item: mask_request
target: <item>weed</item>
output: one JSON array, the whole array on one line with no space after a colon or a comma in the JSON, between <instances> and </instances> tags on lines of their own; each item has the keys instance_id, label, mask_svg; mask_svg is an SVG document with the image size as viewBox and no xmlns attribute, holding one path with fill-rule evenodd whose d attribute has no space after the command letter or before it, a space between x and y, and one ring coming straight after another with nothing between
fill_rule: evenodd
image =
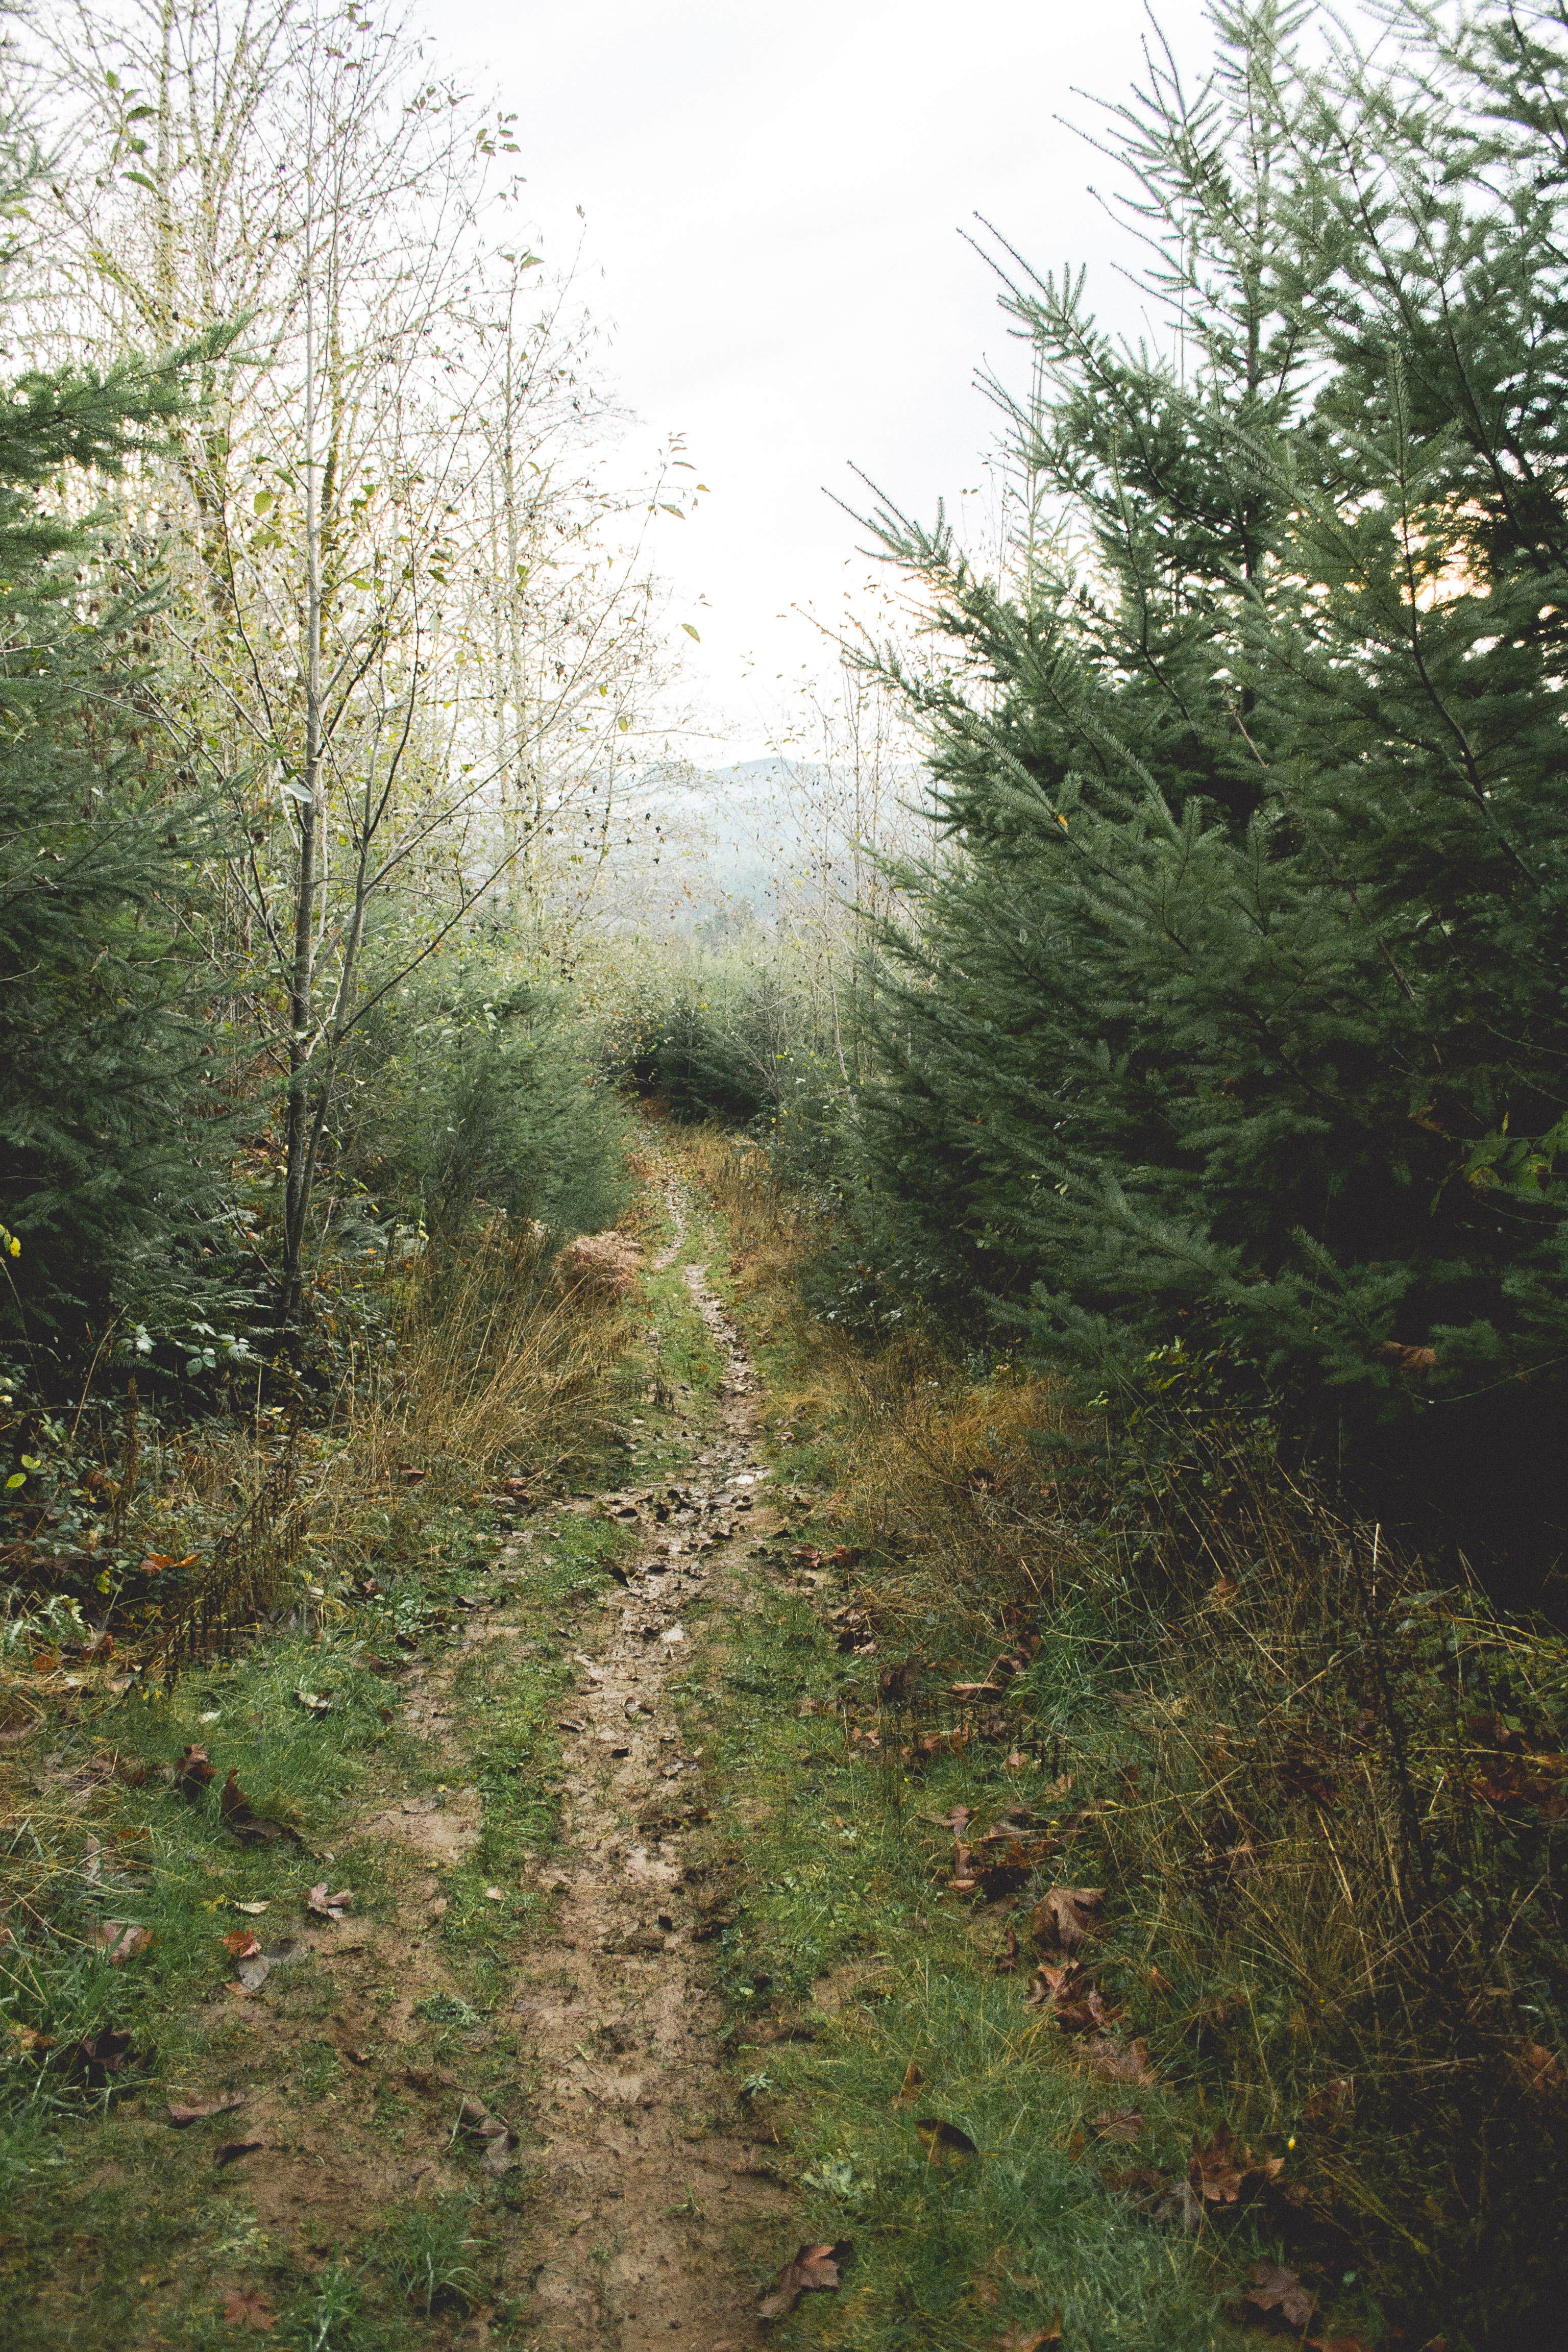
<instances>
[{"instance_id":1,"label":"weed","mask_svg":"<svg viewBox=\"0 0 1568 2352\"><path fill-rule=\"evenodd\" d=\"M411 2207L388 2226L376 2244L374 2257L403 2301L430 2316L442 2305L470 2308L479 2291L479 2275L469 2257L476 2242L472 2233L473 2208L470 2200L453 2194L426 2208Z\"/></svg>"},{"instance_id":2,"label":"weed","mask_svg":"<svg viewBox=\"0 0 1568 2352\"><path fill-rule=\"evenodd\" d=\"M361 2284L353 2270L340 2256L333 2259L316 2281L312 2292L283 2320L279 2339L297 2347L299 2352L354 2352L363 2298Z\"/></svg>"}]
</instances>

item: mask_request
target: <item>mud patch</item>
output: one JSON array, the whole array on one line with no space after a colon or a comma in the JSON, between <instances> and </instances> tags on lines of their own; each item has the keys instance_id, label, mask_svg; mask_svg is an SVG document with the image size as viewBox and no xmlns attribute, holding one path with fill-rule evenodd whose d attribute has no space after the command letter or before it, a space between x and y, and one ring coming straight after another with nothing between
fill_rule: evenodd
<instances>
[{"instance_id":1,"label":"mud patch","mask_svg":"<svg viewBox=\"0 0 1568 2352\"><path fill-rule=\"evenodd\" d=\"M445 1867L460 1861L478 1843L481 1830L481 1809L478 1792L470 1789L440 1792L408 1799L365 1822L358 1834L404 1845Z\"/></svg>"},{"instance_id":2,"label":"mud patch","mask_svg":"<svg viewBox=\"0 0 1568 2352\"><path fill-rule=\"evenodd\" d=\"M712 1926L700 1880L681 1844L700 1809L680 1799L701 1758L685 1752L664 1688L687 1650L681 1612L699 1600L740 1601L738 1535L752 1527L744 1515L765 1476L753 1452L752 1375L738 1334L708 1290L702 1267L687 1266L683 1277L726 1366L718 1418L679 1486L605 1497L609 1512L653 1538L629 1569L624 1602L592 1655L579 1652L580 1680L564 1721L568 1803L553 1875L563 1891L557 1944L531 1954L516 2012L540 2067L537 2116L551 2223L527 2320L542 2352L645 2352L645 2347L756 2345L763 2338L749 2273L768 2265L789 2200L755 2147L729 2120L734 2102L720 2058L723 2018L700 1945Z\"/></svg>"}]
</instances>

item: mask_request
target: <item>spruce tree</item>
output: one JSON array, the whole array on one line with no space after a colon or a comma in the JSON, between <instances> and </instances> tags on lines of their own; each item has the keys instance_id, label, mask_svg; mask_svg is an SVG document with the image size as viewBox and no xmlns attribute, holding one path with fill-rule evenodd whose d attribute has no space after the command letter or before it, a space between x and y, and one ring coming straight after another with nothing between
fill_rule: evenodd
<instances>
[{"instance_id":1,"label":"spruce tree","mask_svg":"<svg viewBox=\"0 0 1568 2352\"><path fill-rule=\"evenodd\" d=\"M1556 10L1489 7L1458 38L1414 5L1397 10L1402 64L1378 75L1348 48L1310 70L1296 52L1304 13L1265 1L1217 11L1215 71L1191 97L1164 65L1110 121L1172 334L1167 349L1121 345L1094 325L1080 280L1039 278L1008 257L1006 306L1037 356L1038 399L1008 409L1019 457L1057 501L1056 554L1010 583L977 575L946 532L880 512L883 544L936 593L955 658L931 678L900 677L923 711L947 855L916 876L919 933L888 938L881 1070L866 1124L886 1195L949 1297L1000 1300L1039 1353L1131 1394L1152 1350L1212 1349L1341 1443L1420 1423L1427 1465L1558 1427L1568 1388L1568 1000L1564 1000L1568 823L1563 760L1568 480L1563 474L1564 32Z\"/></svg>"},{"instance_id":2,"label":"spruce tree","mask_svg":"<svg viewBox=\"0 0 1568 2352\"><path fill-rule=\"evenodd\" d=\"M212 1154L204 1148L202 968L197 915L205 815L163 751L152 699L155 563L119 556L92 494L163 437L184 408L191 352L128 361L104 371L23 368L0 388L0 1210L8 1239L0 1320L40 1348L72 1348L116 1306L144 1315L182 1278L170 1249L195 1232L213 1202ZM26 234L26 200L38 168L24 123L0 133L4 214L19 227L2 266L14 266Z\"/></svg>"}]
</instances>

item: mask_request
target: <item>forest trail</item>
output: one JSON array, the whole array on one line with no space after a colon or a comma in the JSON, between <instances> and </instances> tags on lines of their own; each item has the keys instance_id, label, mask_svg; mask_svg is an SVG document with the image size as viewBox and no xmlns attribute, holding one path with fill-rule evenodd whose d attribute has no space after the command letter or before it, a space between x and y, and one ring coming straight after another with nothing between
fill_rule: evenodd
<instances>
[{"instance_id":1,"label":"forest trail","mask_svg":"<svg viewBox=\"0 0 1568 2352\"><path fill-rule=\"evenodd\" d=\"M702 1759L682 1753L664 1690L686 1651L682 1608L731 1597L740 1540L766 1474L754 1453L753 1380L741 1337L707 1287L705 1266L691 1262L682 1274L725 1369L716 1423L696 1445L688 1479L599 1498L615 1516L643 1518L658 1535L625 1564L626 1599L592 1655L581 1651L579 1698L563 1726L568 1790L555 1872L564 1887L554 1937L532 1954L520 2010L542 2082L536 2122L544 2137L545 2195L555 2219L552 2248L533 2285L541 2352L642 2352L652 2345L700 2347L760 2341L752 2292L731 2258L738 2231L784 2206L751 2147L709 2121L723 2020L693 1937L703 1927L680 1851L680 1834L698 1810L682 1797ZM686 1230L679 1192L672 1181L667 1191L675 1236L654 1263L663 1268L679 1254Z\"/></svg>"},{"instance_id":2,"label":"forest trail","mask_svg":"<svg viewBox=\"0 0 1568 2352\"><path fill-rule=\"evenodd\" d=\"M734 2102L719 2075L723 2016L701 1948L713 1906L682 1850L682 1833L708 1816L697 1796L703 1756L684 1749L665 1685L690 1656L683 1611L736 1605L742 1544L772 1524L758 1497L769 1475L754 1449L754 1381L742 1339L709 1289L704 1264L689 1262L680 1274L722 1369L714 1419L689 1439L689 1465L657 1484L576 1498L568 1511L602 1513L648 1538L615 1563L625 1597L576 1635L574 1684L558 1717L564 1788L561 1825L542 1880L554 1897L552 1927L515 1958L520 1983L513 2008L537 2187L506 2266L522 2290L529 2345L539 2352L710 2352L760 2342L755 2293L740 2251L788 2208L761 2150L723 2128ZM405 1719L460 1782L470 1761L448 1729L458 1658L410 1676ZM496 1555L501 1591L465 1626L464 1653L515 1633L504 1582L534 1535L519 1532ZM660 1273L680 1257L689 1229L680 1184L668 1174L663 1184L672 1237L650 1263ZM403 1824L387 1815L369 1829L416 1840L426 1828L464 1838L458 1810L449 1806Z\"/></svg>"}]
</instances>

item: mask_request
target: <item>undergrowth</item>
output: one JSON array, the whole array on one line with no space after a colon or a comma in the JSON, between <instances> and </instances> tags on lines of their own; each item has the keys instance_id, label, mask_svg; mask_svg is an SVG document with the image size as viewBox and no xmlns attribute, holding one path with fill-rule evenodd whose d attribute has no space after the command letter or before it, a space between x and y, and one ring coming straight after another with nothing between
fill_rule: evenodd
<instances>
[{"instance_id":1,"label":"undergrowth","mask_svg":"<svg viewBox=\"0 0 1568 2352\"><path fill-rule=\"evenodd\" d=\"M263 1560L271 1589L230 1588L205 1621L184 1598L225 1570L225 1541L278 1453L266 1417L173 1429L147 1412L31 1418L19 1442L37 1465L21 1493L0 1725L0 2194L8 2216L0 2265L0 2341L36 2348L158 2343L196 2352L236 2326L313 2352L396 2352L458 2327L478 2298L507 2326L511 2244L538 2179L526 2145L527 2065L508 2006L520 1933L548 1929L562 1780L555 1720L581 1630L605 1593L620 1531L573 1504L574 1491L616 1475L661 1375L656 1353L615 1291L492 1228L466 1251L394 1273L395 1356L339 1382L298 1429L293 1540ZM454 2120L465 2096L507 2117L521 2141L510 2169L492 2179ZM402 1809L473 1822L471 1843L424 1849L395 1833ZM435 1750L405 1717L405 1695L440 1670L447 1732ZM153 1551L195 1555L178 1597L155 1564L118 1573ZM491 1610L499 1637L463 1646L478 1602ZM179 2126L170 2104L244 2101ZM182 1649L167 1637L180 1612L192 1635Z\"/></svg>"},{"instance_id":2,"label":"undergrowth","mask_svg":"<svg viewBox=\"0 0 1568 2352\"><path fill-rule=\"evenodd\" d=\"M876 1954L881 1973L805 2051L783 2042L761 2071L795 2094L788 2128L821 2194L821 2231L868 2249L863 2284L804 2323L826 2340L872 2346L956 2297L931 2342L990 2342L986 2276L1034 2275L1084 2198L1125 2209L1130 2277L1168 2263L1176 2302L1156 2328L1080 2281L1079 2324L1091 2342L1197 2343L1216 2308L1262 2323L1280 2312L1247 2306L1254 2262L1277 2263L1320 2328L1354 2342L1518 2348L1555 2344L1568 2252L1557 2189L1568 2148L1568 1977L1563 1957L1568 1652L1551 1631L1500 1616L1471 1588L1436 1590L1373 1528L1343 1524L1278 1462L1267 1427L1227 1413L1222 1369L1171 1351L1152 1362L1144 1412L1110 1434L1075 1425L1050 1381L1007 1366L979 1376L917 1333L874 1352L804 1315L799 1279L820 1234L760 1153L709 1134L688 1148L731 1230L732 1290L768 1379L781 1478L806 1499L776 1566L804 1589L768 1596L758 1625L777 1687L730 1688L744 1730L732 1768L756 1792L731 1973L737 2002L798 2004L821 1969ZM985 2151L938 2182L889 2104L910 2059L945 2115ZM807 1769L823 1795L809 1814L779 1800L789 1775ZM1086 1898L1067 1918L1045 1898L1063 1887ZM829 1709L832 1736L798 1710Z\"/></svg>"}]
</instances>

